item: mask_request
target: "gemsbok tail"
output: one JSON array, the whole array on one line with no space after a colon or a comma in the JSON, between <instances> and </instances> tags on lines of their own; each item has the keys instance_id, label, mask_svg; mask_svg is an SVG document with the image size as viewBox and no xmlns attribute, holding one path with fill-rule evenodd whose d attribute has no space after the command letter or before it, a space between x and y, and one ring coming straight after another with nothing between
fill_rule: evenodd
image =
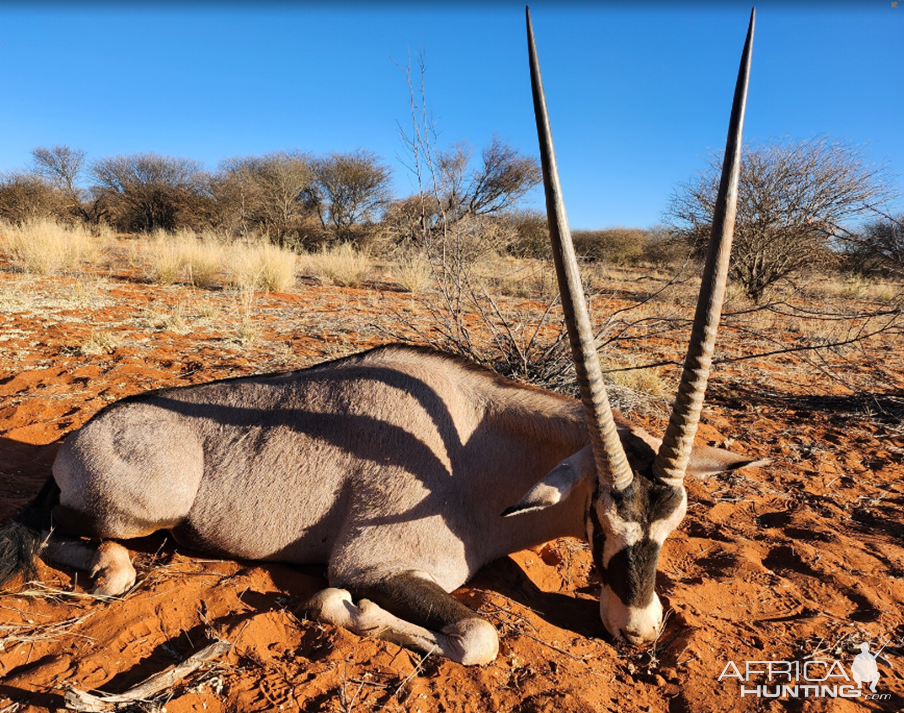
<instances>
[{"instance_id":1,"label":"gemsbok tail","mask_svg":"<svg viewBox=\"0 0 904 713\"><path fill-rule=\"evenodd\" d=\"M38 495L10 520L0 526L0 587L21 574L25 581L36 577L35 560L42 547L46 534L51 528L51 510L59 502L60 490L51 475L45 483Z\"/></svg>"}]
</instances>

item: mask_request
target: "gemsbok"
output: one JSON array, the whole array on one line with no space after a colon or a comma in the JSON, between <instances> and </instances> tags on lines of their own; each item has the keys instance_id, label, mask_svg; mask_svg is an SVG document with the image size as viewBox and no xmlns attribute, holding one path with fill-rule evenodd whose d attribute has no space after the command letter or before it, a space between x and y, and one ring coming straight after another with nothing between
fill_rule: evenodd
<instances>
[{"instance_id":1,"label":"gemsbok","mask_svg":"<svg viewBox=\"0 0 904 713\"><path fill-rule=\"evenodd\" d=\"M498 634L491 624L449 594L491 560L563 535L588 539L601 579L600 616L610 634L635 644L655 640L662 624L662 608L654 586L661 545L686 515L685 473L705 474L765 463L720 449L693 446L711 364L725 286L735 216L742 133L754 22L752 12L735 91L720 188L688 352L671 418L661 441L609 409L561 193L529 11L527 25L530 68L554 261L582 400L511 382L459 358L422 348L390 345L295 372L237 378L143 394L109 405L63 442L43 491L0 531L0 582L33 570L35 556L91 572L95 591L117 596L132 587L136 576L127 550L115 541L167 530L186 548L233 558L290 563L327 563L329 586L311 599L307 610L319 620L467 664L487 664L498 654Z\"/></svg>"}]
</instances>

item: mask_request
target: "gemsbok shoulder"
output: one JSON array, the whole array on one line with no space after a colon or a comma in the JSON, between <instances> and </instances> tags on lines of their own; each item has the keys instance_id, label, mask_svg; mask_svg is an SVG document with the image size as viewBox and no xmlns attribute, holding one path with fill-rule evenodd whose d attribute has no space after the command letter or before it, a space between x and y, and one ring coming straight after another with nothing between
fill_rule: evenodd
<instances>
[{"instance_id":1,"label":"gemsbok shoulder","mask_svg":"<svg viewBox=\"0 0 904 713\"><path fill-rule=\"evenodd\" d=\"M561 536L587 538L601 579L600 617L611 635L635 644L655 640L662 624L662 607L654 589L661 544L686 515L685 473L705 474L765 463L721 449L693 446L711 364L725 286L733 231L754 20L751 16L734 96L722 176L690 344L670 421L661 440L624 420L609 407L565 213L529 12L527 23L530 70L554 260L581 397L580 401L510 381L456 357L422 348L389 345L296 372L238 378L147 393L112 404L66 438L40 494L0 530L0 583L33 570L35 556L91 572L95 592L120 595L134 585L135 573L127 550L115 541L167 530L187 548L228 557L288 563L327 563L329 587L313 597L307 608L316 619L466 664L487 664L498 654L498 635L491 623L449 595L493 559Z\"/></svg>"}]
</instances>

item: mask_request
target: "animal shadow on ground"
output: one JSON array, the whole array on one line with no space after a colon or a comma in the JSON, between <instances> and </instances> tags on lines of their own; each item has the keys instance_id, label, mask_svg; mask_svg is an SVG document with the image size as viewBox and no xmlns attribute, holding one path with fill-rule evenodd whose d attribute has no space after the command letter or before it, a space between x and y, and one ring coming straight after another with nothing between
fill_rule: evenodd
<instances>
[{"instance_id":1,"label":"animal shadow on ground","mask_svg":"<svg viewBox=\"0 0 904 713\"><path fill-rule=\"evenodd\" d=\"M7 438L0 438L0 522L4 522L11 517L23 506L36 495L51 472L51 466L61 442L57 442L47 445L34 445Z\"/></svg>"},{"instance_id":2,"label":"animal shadow on ground","mask_svg":"<svg viewBox=\"0 0 904 713\"><path fill-rule=\"evenodd\" d=\"M730 407L741 407L755 403L775 408L793 409L798 419L805 419L813 412L828 414L831 420L842 423L852 418L862 418L866 415L877 421L894 425L904 421L904 392L896 390L885 392L858 392L845 395L798 394L768 389L759 383L753 387L734 381L721 384L717 383L710 387L710 398L715 402L720 402Z\"/></svg>"},{"instance_id":3,"label":"animal shadow on ground","mask_svg":"<svg viewBox=\"0 0 904 713\"><path fill-rule=\"evenodd\" d=\"M493 562L483 568L468 582L467 587L492 591L517 602L536 612L545 621L559 628L567 630L587 638L608 638L601 622L598 599L581 598L559 593L543 591L533 582L519 565L510 557L504 557Z\"/></svg>"},{"instance_id":4,"label":"animal shadow on ground","mask_svg":"<svg viewBox=\"0 0 904 713\"><path fill-rule=\"evenodd\" d=\"M48 711L65 710L66 704L63 696L52 693L36 693L32 691L0 683L0 697L5 697L13 702L10 708L2 709L16 711L19 705L27 705L47 709ZM35 662L36 666L44 663L44 659Z\"/></svg>"}]
</instances>

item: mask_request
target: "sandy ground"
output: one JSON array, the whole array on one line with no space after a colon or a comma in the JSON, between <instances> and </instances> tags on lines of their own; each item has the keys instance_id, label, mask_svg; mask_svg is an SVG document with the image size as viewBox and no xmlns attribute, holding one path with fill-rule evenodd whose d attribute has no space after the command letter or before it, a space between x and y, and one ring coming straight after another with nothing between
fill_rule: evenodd
<instances>
[{"instance_id":1,"label":"sandy ground","mask_svg":"<svg viewBox=\"0 0 904 713\"><path fill-rule=\"evenodd\" d=\"M84 574L39 565L39 580L0 593L0 713L60 710L68 688L121 692L219 638L235 643L231 651L155 701L169 711L507 711L549 713L604 711L898 711L904 709L904 472L901 430L904 348L890 339L873 343L869 353L826 354L817 369L791 355L719 368L698 440L775 460L769 468L688 483L690 506L686 520L665 545L657 586L669 615L657 644L640 650L613 642L598 621L598 583L586 544L564 539L493 563L454 595L492 620L501 634L500 655L490 666L467 668L305 620L299 605L325 583L322 569L214 560L177 548L162 535L129 543L140 579L125 597L103 602L86 595ZM352 290L303 282L291 292L256 296L251 313L229 292L151 286L125 267L96 274L41 278L0 271L0 518L6 519L33 496L47 477L59 440L112 400L153 388L303 366L390 340L380 326L395 312L418 314L418 299L375 283ZM743 675L747 661L840 661L848 675L861 640L882 651L878 700L741 696L741 687L765 683L762 675L742 684L735 675L719 678L731 660ZM873 398L853 393L827 377L827 370L868 384L878 361L884 377ZM654 410L644 416L646 426L658 432L663 422ZM811 677L824 677L826 665L810 667Z\"/></svg>"}]
</instances>

